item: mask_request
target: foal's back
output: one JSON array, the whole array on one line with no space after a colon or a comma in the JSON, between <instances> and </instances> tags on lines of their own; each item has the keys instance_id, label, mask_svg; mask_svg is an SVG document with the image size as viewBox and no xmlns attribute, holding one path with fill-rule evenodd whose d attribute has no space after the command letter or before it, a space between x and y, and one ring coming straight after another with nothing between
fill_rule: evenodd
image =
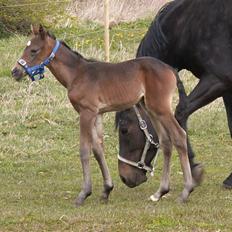
<instances>
[{"instance_id":1,"label":"foal's back","mask_svg":"<svg viewBox=\"0 0 232 232\"><path fill-rule=\"evenodd\" d=\"M109 111L116 111L127 108L135 104L144 97L150 101L157 102L165 101L165 98L169 98L176 86L176 80L174 71L171 67L155 58L149 57L143 57L119 63L89 62L86 65L84 76L86 83L81 84L88 86L86 94L88 94L88 98L92 99L102 113Z\"/></svg>"},{"instance_id":2,"label":"foal's back","mask_svg":"<svg viewBox=\"0 0 232 232\"><path fill-rule=\"evenodd\" d=\"M155 58L151 57L142 57L118 63L93 62L88 62L85 68L85 72L84 76L89 82L93 82L95 86L98 85L103 87L101 88L110 87L115 88L118 86L124 86L129 89L133 88L133 83L144 83L149 82L149 84L156 83L159 85L162 83L167 82L166 84L168 84L176 81L175 72L170 66Z\"/></svg>"}]
</instances>

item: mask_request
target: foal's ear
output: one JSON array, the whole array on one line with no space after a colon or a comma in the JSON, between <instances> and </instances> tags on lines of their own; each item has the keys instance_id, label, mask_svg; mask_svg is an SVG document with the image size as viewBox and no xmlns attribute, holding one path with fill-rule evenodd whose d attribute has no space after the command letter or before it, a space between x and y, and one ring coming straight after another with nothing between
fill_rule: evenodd
<instances>
[{"instance_id":1,"label":"foal's ear","mask_svg":"<svg viewBox=\"0 0 232 232\"><path fill-rule=\"evenodd\" d=\"M41 24L39 25L31 25L31 29L33 34L36 35L40 35L42 39L44 39L46 34L46 32L42 25Z\"/></svg>"}]
</instances>

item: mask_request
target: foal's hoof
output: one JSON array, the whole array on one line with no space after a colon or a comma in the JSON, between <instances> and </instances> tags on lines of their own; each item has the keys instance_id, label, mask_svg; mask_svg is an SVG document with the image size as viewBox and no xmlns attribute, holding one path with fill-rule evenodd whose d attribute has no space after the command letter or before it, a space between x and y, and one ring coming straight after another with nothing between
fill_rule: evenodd
<instances>
[{"instance_id":1,"label":"foal's hoof","mask_svg":"<svg viewBox=\"0 0 232 232\"><path fill-rule=\"evenodd\" d=\"M84 201L84 199L78 199L78 197L75 201L75 206L78 208L83 205Z\"/></svg>"},{"instance_id":2,"label":"foal's hoof","mask_svg":"<svg viewBox=\"0 0 232 232\"><path fill-rule=\"evenodd\" d=\"M193 167L192 168L191 173L192 171L192 176L195 183L194 182L195 186L200 185L203 180L204 174L204 170L203 165L199 163L200 164L197 164Z\"/></svg>"},{"instance_id":3,"label":"foal's hoof","mask_svg":"<svg viewBox=\"0 0 232 232\"><path fill-rule=\"evenodd\" d=\"M232 172L223 182L223 187L225 187L227 189L232 189Z\"/></svg>"},{"instance_id":4,"label":"foal's hoof","mask_svg":"<svg viewBox=\"0 0 232 232\"><path fill-rule=\"evenodd\" d=\"M103 194L100 198L100 201L105 204L107 204L109 199L109 197L104 195Z\"/></svg>"},{"instance_id":5,"label":"foal's hoof","mask_svg":"<svg viewBox=\"0 0 232 232\"><path fill-rule=\"evenodd\" d=\"M177 203L182 204L186 203L187 202L187 198L183 198L182 196L179 196L176 200Z\"/></svg>"},{"instance_id":6,"label":"foal's hoof","mask_svg":"<svg viewBox=\"0 0 232 232\"><path fill-rule=\"evenodd\" d=\"M158 202L160 199L160 197L156 197L155 195L151 195L149 199L153 202Z\"/></svg>"},{"instance_id":7,"label":"foal's hoof","mask_svg":"<svg viewBox=\"0 0 232 232\"><path fill-rule=\"evenodd\" d=\"M100 200L105 203L107 203L109 198L109 196L114 187L113 183L112 185L105 185L104 187L104 191L102 193Z\"/></svg>"},{"instance_id":8,"label":"foal's hoof","mask_svg":"<svg viewBox=\"0 0 232 232\"><path fill-rule=\"evenodd\" d=\"M92 192L91 191L86 193L81 192L76 199L75 202L76 207L78 207L82 206L86 198L91 195Z\"/></svg>"}]
</instances>

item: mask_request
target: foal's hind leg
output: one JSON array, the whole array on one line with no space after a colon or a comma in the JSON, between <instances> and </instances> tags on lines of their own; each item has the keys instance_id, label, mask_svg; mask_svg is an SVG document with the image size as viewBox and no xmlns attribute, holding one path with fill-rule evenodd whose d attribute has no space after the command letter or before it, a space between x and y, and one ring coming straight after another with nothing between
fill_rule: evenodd
<instances>
[{"instance_id":1,"label":"foal's hind leg","mask_svg":"<svg viewBox=\"0 0 232 232\"><path fill-rule=\"evenodd\" d=\"M108 200L108 197L113 188L113 184L112 181L107 164L104 156L103 141L102 119L102 115L98 115L96 120L94 126L92 134L93 138L91 139L93 140L92 145L92 149L95 157L98 163L101 170L104 182L104 187L101 198L104 200Z\"/></svg>"},{"instance_id":2,"label":"foal's hind leg","mask_svg":"<svg viewBox=\"0 0 232 232\"><path fill-rule=\"evenodd\" d=\"M172 114L168 112L164 114L155 115L152 111L151 114L151 118L154 124L155 119L156 120L160 123L162 128L166 131L167 136L176 148L180 158L181 166L184 176L184 189L181 194L180 199L181 202L185 202L192 191L193 189L193 183L192 178L189 161L187 154L186 134L184 130L181 128Z\"/></svg>"},{"instance_id":3,"label":"foal's hind leg","mask_svg":"<svg viewBox=\"0 0 232 232\"><path fill-rule=\"evenodd\" d=\"M186 134L185 132L180 126L172 114L171 113L164 116L159 118L159 119L161 123L166 129L170 137L172 142L176 149L179 155L181 166L183 172L184 178L184 189L181 194L179 200L182 202L186 202L189 195L193 190L194 186L191 172L190 165L187 153L187 149Z\"/></svg>"},{"instance_id":4,"label":"foal's hind leg","mask_svg":"<svg viewBox=\"0 0 232 232\"><path fill-rule=\"evenodd\" d=\"M152 124L156 124L155 129L159 137L160 148L163 150L164 158L162 175L159 189L158 190L155 194L150 197L151 200L154 201L159 201L162 197L163 196L169 192L170 186L170 162L172 149L172 145L170 139L165 131L165 130L158 121L156 121Z\"/></svg>"},{"instance_id":5,"label":"foal's hind leg","mask_svg":"<svg viewBox=\"0 0 232 232\"><path fill-rule=\"evenodd\" d=\"M150 196L151 201L159 201L162 197L163 196L169 192L170 188L170 162L172 150L172 143L169 136L168 135L166 130L156 117L154 113L149 110L145 104L144 106L145 101L143 104L141 104L144 108L145 106L145 111L149 114L152 124L157 134L159 140L160 148L162 149L164 157L163 168L161 180L159 188L156 193Z\"/></svg>"}]
</instances>

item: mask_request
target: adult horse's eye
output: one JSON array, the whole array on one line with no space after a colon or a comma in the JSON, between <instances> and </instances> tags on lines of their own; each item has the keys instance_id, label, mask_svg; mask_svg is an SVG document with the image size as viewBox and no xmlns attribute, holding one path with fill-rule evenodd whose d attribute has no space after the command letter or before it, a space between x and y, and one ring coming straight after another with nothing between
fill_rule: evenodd
<instances>
[{"instance_id":1,"label":"adult horse's eye","mask_svg":"<svg viewBox=\"0 0 232 232\"><path fill-rule=\"evenodd\" d=\"M121 128L120 130L121 134L123 134L124 135L128 133L128 128Z\"/></svg>"}]
</instances>

